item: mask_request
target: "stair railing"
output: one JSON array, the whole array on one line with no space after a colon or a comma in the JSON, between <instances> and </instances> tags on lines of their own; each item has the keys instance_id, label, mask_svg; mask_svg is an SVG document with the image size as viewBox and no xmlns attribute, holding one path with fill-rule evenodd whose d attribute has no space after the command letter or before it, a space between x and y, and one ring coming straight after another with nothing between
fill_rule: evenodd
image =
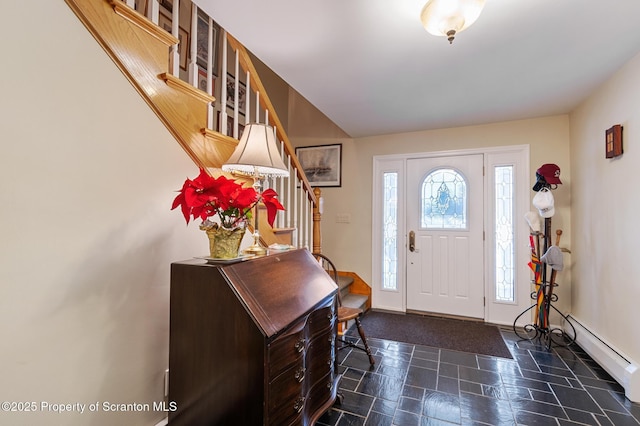
<instances>
[{"instance_id":1,"label":"stair railing","mask_svg":"<svg viewBox=\"0 0 640 426\"><path fill-rule=\"evenodd\" d=\"M293 229L293 245L299 247L306 247L310 249L319 244L313 241L314 227L319 230L320 220L314 222L313 209L319 205L320 200L309 183L293 148L261 81L249 54L244 47L233 37L223 30L222 70L228 69L226 61L227 55L225 49L227 45L232 51L234 76L240 76L240 68L246 75L245 115L244 119L245 123L260 122L273 126L276 132L277 139L280 143L280 150L282 158L289 170L289 179L269 179L268 186L276 190L280 196L281 201L286 209L285 214L279 216L278 228ZM232 107L234 137L240 134L239 114L240 100L239 85L236 78L233 94L229 94L233 100ZM222 95L220 116L223 124L227 118L227 99ZM252 93L255 100L255 111L252 116L250 105L252 97L248 93ZM222 87L227 87L227 73L222 72ZM226 130L224 125L222 131Z\"/></svg>"},{"instance_id":2,"label":"stair railing","mask_svg":"<svg viewBox=\"0 0 640 426\"><path fill-rule=\"evenodd\" d=\"M280 201L285 207L285 213L279 215L275 227L275 232L288 231L292 232L292 246L305 247L315 252L321 252L320 230L321 216L321 194L319 188L312 188L307 178L250 57L244 46L221 28L221 90L219 114L216 121L214 104L208 104L207 123L206 128L202 129L203 134L217 133L239 139L244 125L252 122L270 124L275 130L282 158L289 170L289 178L279 179L266 179L265 189L271 187L278 192ZM173 45L170 49L168 69L173 76L178 77L181 60L180 52L188 52L188 83L200 90L200 69L197 62L198 52L198 45L203 43L208 46L208 53L206 71L206 94L213 94L214 77L213 72L215 60L213 55L218 29L210 17L192 3L191 11L190 42L187 49L180 49L178 45ZM159 24L160 6L167 0L122 0L130 7L142 14L155 24ZM173 0L171 4L171 34L179 40L180 0ZM246 88L241 88L240 70L245 74ZM231 49L233 59L232 64L227 63L228 49ZM255 111L252 116L251 107L252 97L255 101ZM229 79L228 72L232 67L234 80ZM198 35L204 34L205 40L199 40ZM206 31L199 30L198 25L202 25ZM231 128L226 125L231 117ZM234 88L230 93L227 88Z\"/></svg>"}]
</instances>

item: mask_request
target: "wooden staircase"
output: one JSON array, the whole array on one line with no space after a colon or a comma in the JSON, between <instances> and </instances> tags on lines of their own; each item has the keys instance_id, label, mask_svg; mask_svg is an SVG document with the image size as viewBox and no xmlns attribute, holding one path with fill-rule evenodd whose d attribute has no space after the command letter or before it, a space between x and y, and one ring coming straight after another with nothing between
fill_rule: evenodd
<instances>
[{"instance_id":1,"label":"wooden staircase","mask_svg":"<svg viewBox=\"0 0 640 426\"><path fill-rule=\"evenodd\" d=\"M365 312L371 308L371 287L367 284L354 272L350 272L338 271L338 284L343 306L362 309ZM343 323L340 322L338 332L342 334L346 331ZM347 324L347 328L353 324Z\"/></svg>"},{"instance_id":2,"label":"wooden staircase","mask_svg":"<svg viewBox=\"0 0 640 426\"><path fill-rule=\"evenodd\" d=\"M198 167L219 169L232 154L238 142L235 138L209 128L211 103L215 101L212 96L173 75L170 68L170 58L171 48L179 43L178 39L121 0L64 0L78 17ZM230 35L226 35L229 45L236 53L238 63L248 75L250 86L260 94L260 103L275 128L290 170L291 177L288 190L278 190L281 201L289 211L298 211L299 217L272 228L266 223L266 212L259 212L259 229L264 246L274 243L305 247L314 252L321 252L321 241L319 201L321 196L320 188L311 188L280 121L252 62L249 55L241 44ZM371 288L354 272L339 272L340 288L345 306L357 307L367 310L371 308ZM300 227L304 228L305 239L301 237ZM293 205L287 205L290 192ZM298 235L294 240L293 235L296 231ZM309 221L302 220L308 216Z\"/></svg>"},{"instance_id":3,"label":"wooden staircase","mask_svg":"<svg viewBox=\"0 0 640 426\"><path fill-rule=\"evenodd\" d=\"M207 105L215 100L212 97L177 78L169 74L169 47L178 43L177 39L119 0L65 0L68 4L163 123L198 167L219 167L231 154L237 144L236 139L219 134L205 134L203 130L207 122Z\"/></svg>"},{"instance_id":4,"label":"wooden staircase","mask_svg":"<svg viewBox=\"0 0 640 426\"><path fill-rule=\"evenodd\" d=\"M231 155L238 143L238 139L211 129L211 105L215 100L212 96L171 74L171 48L179 43L178 39L120 0L65 0L70 7L182 147L198 168L219 169ZM308 181L247 52L233 37L228 36L229 43L238 56L240 64L246 70L253 89L260 91L260 102L277 131L286 164L290 167L289 185L300 190L278 191L280 200L287 210L301 212L315 208L319 201ZM267 224L259 226L263 244L267 246L273 243L290 244L302 247L311 245L311 228L317 225L309 219L303 226L308 230L304 238L297 237L295 243L292 236L298 228L279 221L274 231ZM291 202L284 196L296 192ZM297 217L293 222L299 225L300 221ZM295 207L289 203L298 203ZM305 217L312 217L310 212Z\"/></svg>"}]
</instances>

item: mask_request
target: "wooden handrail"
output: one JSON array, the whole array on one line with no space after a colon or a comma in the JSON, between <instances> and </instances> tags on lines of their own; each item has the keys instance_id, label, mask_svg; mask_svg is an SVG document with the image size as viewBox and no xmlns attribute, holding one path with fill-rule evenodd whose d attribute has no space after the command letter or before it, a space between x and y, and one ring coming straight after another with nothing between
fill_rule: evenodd
<instances>
[{"instance_id":1,"label":"wooden handrail","mask_svg":"<svg viewBox=\"0 0 640 426\"><path fill-rule=\"evenodd\" d=\"M238 140L209 128L209 110L214 99L211 95L200 90L172 75L169 69L168 48L178 43L177 39L120 0L65 0L70 7L131 83L169 131L185 150L197 166L204 168L218 168L232 155ZM289 139L259 77L248 51L234 38L228 35L228 43L236 52L238 62L249 75L248 85L259 94L260 106L268 113L270 124L274 126L283 149L296 171L295 178L300 184L300 199L293 195L293 204L301 209L293 216L304 221L304 245L308 242L309 226L313 226L313 247L320 251L319 209L320 197L314 191L306 177ZM305 212L311 207L314 213L312 221ZM297 194L296 185L292 181L292 193ZM287 224L289 232L295 228Z\"/></svg>"},{"instance_id":2,"label":"wooden handrail","mask_svg":"<svg viewBox=\"0 0 640 426\"><path fill-rule=\"evenodd\" d=\"M237 41L234 37L227 33L227 39L230 45L239 54L239 62L244 71L248 71L250 76L250 87L252 87L261 94L259 101L261 106L269 112L269 117L275 126L278 138L284 143L285 152L291 157L292 163L296 170L297 176L314 207L319 203L308 180L302 171L302 167L298 159L287 135L284 131L283 126L267 94L266 90L259 77L256 69L248 53L243 45Z\"/></svg>"}]
</instances>

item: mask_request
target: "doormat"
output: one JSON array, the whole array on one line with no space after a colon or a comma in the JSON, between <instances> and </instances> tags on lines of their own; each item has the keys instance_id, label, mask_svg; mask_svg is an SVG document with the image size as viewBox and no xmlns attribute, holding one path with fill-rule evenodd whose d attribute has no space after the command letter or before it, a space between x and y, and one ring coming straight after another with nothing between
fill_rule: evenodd
<instances>
[{"instance_id":1,"label":"doormat","mask_svg":"<svg viewBox=\"0 0 640 426\"><path fill-rule=\"evenodd\" d=\"M497 326L474 321L444 318L414 314L399 314L373 311L369 311L363 315L361 321L366 337L440 348L445 349L506 358L513 358ZM348 332L349 335L357 336L357 332L353 326Z\"/></svg>"}]
</instances>

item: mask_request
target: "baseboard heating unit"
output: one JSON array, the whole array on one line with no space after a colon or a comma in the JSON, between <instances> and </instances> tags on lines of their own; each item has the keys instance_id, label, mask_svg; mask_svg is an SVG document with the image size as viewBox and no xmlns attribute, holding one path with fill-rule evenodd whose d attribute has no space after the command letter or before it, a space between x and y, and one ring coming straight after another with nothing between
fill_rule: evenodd
<instances>
[{"instance_id":1,"label":"baseboard heating unit","mask_svg":"<svg viewBox=\"0 0 640 426\"><path fill-rule=\"evenodd\" d=\"M576 330L576 343L586 352L625 389L625 396L633 402L640 402L640 372L639 365L628 357L621 353L596 334L590 330L578 319L571 315L568 315L568 319L574 326ZM565 330L570 326L565 324Z\"/></svg>"}]
</instances>

